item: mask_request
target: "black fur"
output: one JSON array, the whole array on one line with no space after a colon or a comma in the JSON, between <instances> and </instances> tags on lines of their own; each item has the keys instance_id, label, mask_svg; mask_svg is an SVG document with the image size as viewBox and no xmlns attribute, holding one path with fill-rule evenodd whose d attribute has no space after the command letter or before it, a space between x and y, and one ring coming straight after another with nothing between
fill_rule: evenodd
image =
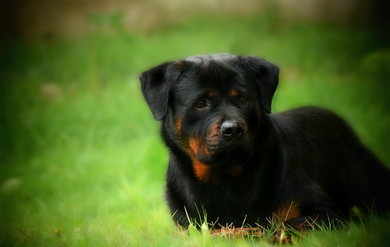
<instances>
[{"instance_id":1,"label":"black fur","mask_svg":"<svg viewBox=\"0 0 390 247\"><path fill-rule=\"evenodd\" d=\"M275 216L299 230L314 220L322 224L343 221L348 218L352 207L357 206L364 210L374 205L380 212L390 207L390 173L370 150L361 144L354 132L341 118L326 110L312 107L298 109L271 115L271 101L277 86L279 69L276 65L259 58L251 56L243 57L225 54L207 56L199 56L163 64L143 73L140 77L143 94L155 118L161 121L161 133L169 151L169 162L166 180L166 197L174 222L186 228L190 220L199 222L206 218L216 228L227 226L247 226L265 225L268 218Z\"/></svg>"}]
</instances>

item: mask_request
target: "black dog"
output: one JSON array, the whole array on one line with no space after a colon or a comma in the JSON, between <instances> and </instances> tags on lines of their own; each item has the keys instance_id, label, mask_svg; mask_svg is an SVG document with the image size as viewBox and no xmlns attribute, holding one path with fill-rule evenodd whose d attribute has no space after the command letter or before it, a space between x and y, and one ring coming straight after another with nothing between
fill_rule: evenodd
<instances>
[{"instance_id":1,"label":"black dog","mask_svg":"<svg viewBox=\"0 0 390 247\"><path fill-rule=\"evenodd\" d=\"M374 154L361 144L357 136L341 118L326 110L312 107L293 110L277 114L271 114L271 101L278 84L279 68L275 65L257 57L221 54L206 56L197 56L182 60L162 64L143 73L140 77L143 95L155 118L161 121L161 132L169 151L169 165L166 178L166 198L175 223L187 228L190 221L199 223L205 219L215 228L230 226L236 227L266 225L268 219L275 216L281 221L299 230L305 229L314 222L327 225L343 221L349 217L351 208L357 206L364 210L374 205L378 211L390 207L390 173L381 163Z\"/></svg>"}]
</instances>

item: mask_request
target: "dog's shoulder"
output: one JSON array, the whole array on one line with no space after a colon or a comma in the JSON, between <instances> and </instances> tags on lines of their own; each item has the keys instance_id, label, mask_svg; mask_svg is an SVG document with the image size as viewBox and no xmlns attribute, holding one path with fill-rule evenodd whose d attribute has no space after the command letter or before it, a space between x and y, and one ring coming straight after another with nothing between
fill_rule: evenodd
<instances>
[{"instance_id":1,"label":"dog's shoulder","mask_svg":"<svg viewBox=\"0 0 390 247\"><path fill-rule=\"evenodd\" d=\"M298 136L303 138L326 139L331 140L342 139L348 143L359 143L359 139L356 134L347 122L337 114L329 110L317 107L303 107L275 114L271 114L269 115L272 122L275 127L276 131L280 136L297 138Z\"/></svg>"},{"instance_id":2,"label":"dog's shoulder","mask_svg":"<svg viewBox=\"0 0 390 247\"><path fill-rule=\"evenodd\" d=\"M274 124L278 126L295 126L300 128L300 129L304 128L309 130L315 128L315 129L322 128L349 128L347 122L337 114L329 110L323 108L317 107L304 107L295 109L274 114L269 114Z\"/></svg>"},{"instance_id":3,"label":"dog's shoulder","mask_svg":"<svg viewBox=\"0 0 390 247\"><path fill-rule=\"evenodd\" d=\"M293 121L299 121L303 122L308 121L316 121L320 120L320 121L328 119L329 120L341 119L338 115L331 111L324 108L311 106L313 107L303 107L290 110L274 114L271 114L272 118L277 119L289 119Z\"/></svg>"}]
</instances>

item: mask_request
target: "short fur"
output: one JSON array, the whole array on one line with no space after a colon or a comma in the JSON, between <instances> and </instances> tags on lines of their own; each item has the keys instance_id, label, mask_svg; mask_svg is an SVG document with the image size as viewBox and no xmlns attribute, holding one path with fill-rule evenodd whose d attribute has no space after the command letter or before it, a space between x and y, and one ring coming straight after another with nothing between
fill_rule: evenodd
<instances>
[{"instance_id":1,"label":"short fur","mask_svg":"<svg viewBox=\"0 0 390 247\"><path fill-rule=\"evenodd\" d=\"M347 219L352 207L369 208L374 204L378 212L390 207L390 173L371 151L363 146L356 135L343 119L328 110L312 107L302 108L271 115L271 101L278 84L279 67L265 60L251 56L238 56L227 54L192 57L174 62L168 62L144 72L140 77L143 94L155 118L161 121L161 133L169 152L169 163L166 178L166 198L174 221L180 226L187 227L190 219L199 223L206 217L213 227L267 225L267 219L275 216L285 223L300 230L305 228L315 221L327 225Z\"/></svg>"}]
</instances>

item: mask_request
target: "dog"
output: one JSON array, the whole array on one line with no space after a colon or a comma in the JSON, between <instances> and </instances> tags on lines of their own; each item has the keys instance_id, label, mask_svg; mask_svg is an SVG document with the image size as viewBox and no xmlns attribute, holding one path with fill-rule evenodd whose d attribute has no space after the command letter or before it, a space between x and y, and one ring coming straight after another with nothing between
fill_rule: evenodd
<instances>
[{"instance_id":1,"label":"dog","mask_svg":"<svg viewBox=\"0 0 390 247\"><path fill-rule=\"evenodd\" d=\"M279 81L279 69L277 65L255 56L239 56L228 54L217 54L190 57L186 59L163 63L141 74L140 79L143 96L155 119L161 122L161 134L169 152L169 161L166 177L166 200L175 223L185 228L192 224L207 221L212 229L220 229L226 227L244 227L267 226L270 220L276 218L285 225L300 231L311 228L315 225L335 226L349 219L352 208L370 209L373 205L378 212L384 212L390 207L390 173L374 154L362 144L355 133L343 119L328 110L315 107L305 107L271 115L271 102Z\"/></svg>"}]
</instances>

